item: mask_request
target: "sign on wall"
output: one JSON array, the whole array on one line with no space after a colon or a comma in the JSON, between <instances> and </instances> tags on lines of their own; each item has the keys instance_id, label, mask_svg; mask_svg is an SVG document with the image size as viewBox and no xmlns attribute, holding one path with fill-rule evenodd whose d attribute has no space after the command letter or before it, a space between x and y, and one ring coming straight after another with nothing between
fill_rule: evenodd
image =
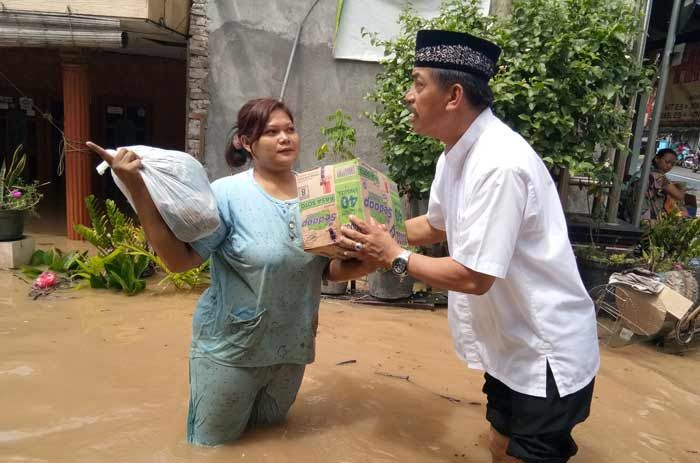
<instances>
[{"instance_id":1,"label":"sign on wall","mask_svg":"<svg viewBox=\"0 0 700 463\"><path fill-rule=\"evenodd\" d=\"M692 43L680 48L681 55L677 57L671 68L661 119L661 125L665 127L674 126L695 126L700 127L700 44Z\"/></svg>"},{"instance_id":2,"label":"sign on wall","mask_svg":"<svg viewBox=\"0 0 700 463\"><path fill-rule=\"evenodd\" d=\"M441 0L343 0L339 5L339 14L337 20L337 29L334 55L335 59L349 59L353 60L377 62L383 57L384 49L371 46L368 38L362 37L362 29L371 32L375 32L383 39L393 38L399 34L400 30L398 19L401 12L410 4L415 11L422 17L431 18L438 15ZM481 0L482 11L487 15L490 5L490 0Z\"/></svg>"}]
</instances>

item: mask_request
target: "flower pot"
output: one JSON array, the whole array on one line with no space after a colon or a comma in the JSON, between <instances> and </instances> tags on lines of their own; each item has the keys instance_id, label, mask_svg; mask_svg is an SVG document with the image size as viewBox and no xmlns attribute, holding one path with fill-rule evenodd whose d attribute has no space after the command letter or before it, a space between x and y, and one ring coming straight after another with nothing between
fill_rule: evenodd
<instances>
[{"instance_id":1,"label":"flower pot","mask_svg":"<svg viewBox=\"0 0 700 463\"><path fill-rule=\"evenodd\" d=\"M321 293L327 295L344 295L347 290L348 281L337 281L323 280L322 283Z\"/></svg>"},{"instance_id":2,"label":"flower pot","mask_svg":"<svg viewBox=\"0 0 700 463\"><path fill-rule=\"evenodd\" d=\"M585 288L589 291L595 287L608 284L609 277L614 273L627 269L633 266L628 264L620 264L604 263L577 256L576 259L579 272Z\"/></svg>"},{"instance_id":3,"label":"flower pot","mask_svg":"<svg viewBox=\"0 0 700 463\"><path fill-rule=\"evenodd\" d=\"M24 229L24 219L27 211L22 210L0 210L0 241L14 241L22 238Z\"/></svg>"},{"instance_id":4,"label":"flower pot","mask_svg":"<svg viewBox=\"0 0 700 463\"><path fill-rule=\"evenodd\" d=\"M414 278L410 276L401 276L389 271L376 271L368 275L368 287L370 295L380 300L391 300L404 299L410 297L413 291Z\"/></svg>"}]
</instances>

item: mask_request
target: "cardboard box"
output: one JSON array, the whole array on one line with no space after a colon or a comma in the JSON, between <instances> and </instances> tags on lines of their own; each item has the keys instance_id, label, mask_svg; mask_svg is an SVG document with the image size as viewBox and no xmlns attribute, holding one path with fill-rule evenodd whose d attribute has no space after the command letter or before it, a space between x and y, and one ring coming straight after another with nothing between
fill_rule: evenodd
<instances>
[{"instance_id":1,"label":"cardboard box","mask_svg":"<svg viewBox=\"0 0 700 463\"><path fill-rule=\"evenodd\" d=\"M337 243L341 238L340 227L350 225L350 214L367 221L371 216L380 223L385 224L396 241L403 246L408 246L404 218L404 213L396 184L390 180L383 174L362 161L356 159L333 165L320 167L297 175L297 184L302 222L302 233L305 251L330 257L341 257L344 250Z\"/></svg>"},{"instance_id":2,"label":"cardboard box","mask_svg":"<svg viewBox=\"0 0 700 463\"><path fill-rule=\"evenodd\" d=\"M648 294L626 287L616 289L616 303L620 313L623 327L638 335L649 336L659 333L667 319L669 314L679 320L693 307L693 302L675 290L665 285L659 294Z\"/></svg>"}]
</instances>

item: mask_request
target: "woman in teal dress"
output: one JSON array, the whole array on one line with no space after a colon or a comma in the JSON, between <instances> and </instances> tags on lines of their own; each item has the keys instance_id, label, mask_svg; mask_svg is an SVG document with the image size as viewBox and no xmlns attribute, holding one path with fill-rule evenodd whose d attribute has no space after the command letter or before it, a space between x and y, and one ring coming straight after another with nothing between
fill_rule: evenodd
<instances>
[{"instance_id":1,"label":"woman in teal dress","mask_svg":"<svg viewBox=\"0 0 700 463\"><path fill-rule=\"evenodd\" d=\"M151 199L139 174L140 161L134 153L122 149L112 161L112 168L132 194L139 218L151 245L172 271L192 269L211 257L211 286L200 296L193 319L193 334L189 357L190 395L187 429L188 442L201 445L216 445L236 440L248 428L277 424L284 420L297 395L306 365L314 361L316 331L322 279L342 281L358 277L374 269L356 260L333 260L304 252L295 175L291 168L298 157L299 139L291 112L280 100L256 99L248 102L240 109L226 155L227 162L234 168L252 161L252 167L244 172L217 180L212 185L220 213L221 225L213 234L193 243L180 242L164 223ZM110 158L91 145L105 159Z\"/></svg>"}]
</instances>

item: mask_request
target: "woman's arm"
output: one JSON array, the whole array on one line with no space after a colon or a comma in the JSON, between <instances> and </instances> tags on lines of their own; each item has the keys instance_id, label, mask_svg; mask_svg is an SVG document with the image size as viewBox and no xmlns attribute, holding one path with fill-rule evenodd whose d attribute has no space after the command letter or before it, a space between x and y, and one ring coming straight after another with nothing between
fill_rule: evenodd
<instances>
[{"instance_id":1,"label":"woman's arm","mask_svg":"<svg viewBox=\"0 0 700 463\"><path fill-rule=\"evenodd\" d=\"M343 260L339 259L332 259L328 266L324 275L324 279L335 281L345 281L358 278L374 271L377 267L367 262L363 262L356 259Z\"/></svg>"},{"instance_id":2,"label":"woman's arm","mask_svg":"<svg viewBox=\"0 0 700 463\"><path fill-rule=\"evenodd\" d=\"M179 240L166 224L157 209L145 185L142 180L141 185L129 189L136 208L140 223L150 244L156 253L163 261L169 270L173 272L183 272L201 265L204 261L195 250L188 244Z\"/></svg>"},{"instance_id":3,"label":"woman's arm","mask_svg":"<svg viewBox=\"0 0 700 463\"><path fill-rule=\"evenodd\" d=\"M113 157L98 145L88 142L87 146L108 163L114 172L129 190L141 225L150 244L156 253L163 261L170 271L177 272L182 272L201 265L203 260L190 245L179 240L166 224L157 209L149 193L140 173L141 163L137 155L123 148Z\"/></svg>"}]
</instances>

